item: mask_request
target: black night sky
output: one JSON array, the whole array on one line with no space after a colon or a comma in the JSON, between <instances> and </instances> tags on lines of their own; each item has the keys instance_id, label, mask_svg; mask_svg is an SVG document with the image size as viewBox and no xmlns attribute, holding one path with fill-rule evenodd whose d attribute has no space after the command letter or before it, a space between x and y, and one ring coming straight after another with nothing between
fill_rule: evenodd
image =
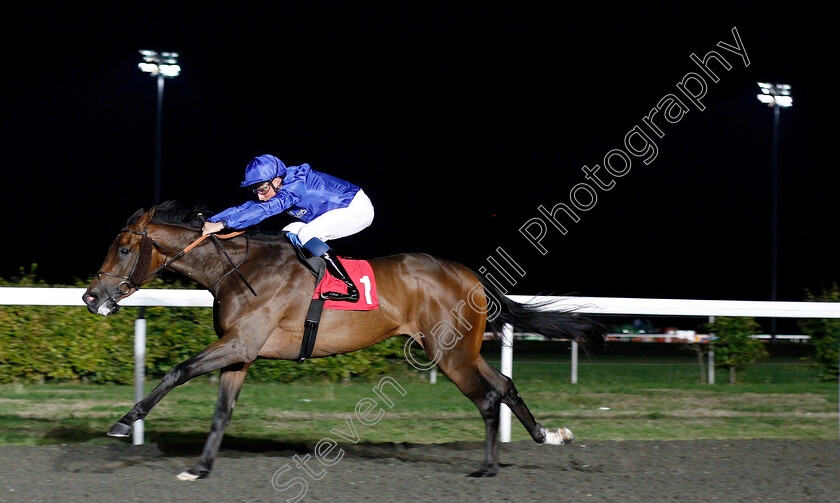
<instances>
[{"instance_id":1,"label":"black night sky","mask_svg":"<svg viewBox=\"0 0 840 503\"><path fill-rule=\"evenodd\" d=\"M527 273L511 293L574 293L582 295L766 300L770 294L772 110L757 101L757 80L791 84L795 106L781 111L779 154L779 299L801 300L805 290L840 280L835 233L837 183L833 91L827 75L836 63L837 34L822 8L768 3L636 2L293 2L270 2L271 8L248 4L111 2L105 7L35 4L3 12L4 92L2 123L3 278L34 262L48 281L87 279L99 268L109 243L132 212L154 200L155 80L138 70L139 48L179 52L182 74L165 83L162 196L189 204L201 202L218 211L249 197L237 186L249 159L268 152L291 164L303 163L361 185L378 211L372 226L360 234L332 243L339 253L367 258L401 252L426 252L479 268L501 246ZM570 202L570 191L585 180L582 166L603 165L606 153L623 148L625 135L637 126L652 135L643 120L668 94L683 98L689 111L671 125L659 115L662 137L653 137L658 154L647 166L638 156L623 177L599 174L615 183L610 190L596 189L597 201L576 223L566 219L567 236L548 225L543 257L519 230L543 208ZM728 71L713 61L720 82L707 78L702 111L677 89L689 72L703 73L690 57L715 50L732 66ZM750 62L716 44L736 43L731 29L736 28ZM280 217L265 225L280 227L289 220Z\"/></svg>"}]
</instances>

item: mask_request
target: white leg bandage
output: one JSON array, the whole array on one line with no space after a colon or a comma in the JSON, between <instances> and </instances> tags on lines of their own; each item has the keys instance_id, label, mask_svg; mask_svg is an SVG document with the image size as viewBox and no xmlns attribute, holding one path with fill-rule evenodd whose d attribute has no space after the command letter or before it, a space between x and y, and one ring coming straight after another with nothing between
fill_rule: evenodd
<instances>
[{"instance_id":1,"label":"white leg bandage","mask_svg":"<svg viewBox=\"0 0 840 503\"><path fill-rule=\"evenodd\" d=\"M552 430L546 429L544 430L545 436L545 444L554 445L562 445L570 443L575 439L574 435L568 428L562 427L564 428L557 428Z\"/></svg>"}]
</instances>

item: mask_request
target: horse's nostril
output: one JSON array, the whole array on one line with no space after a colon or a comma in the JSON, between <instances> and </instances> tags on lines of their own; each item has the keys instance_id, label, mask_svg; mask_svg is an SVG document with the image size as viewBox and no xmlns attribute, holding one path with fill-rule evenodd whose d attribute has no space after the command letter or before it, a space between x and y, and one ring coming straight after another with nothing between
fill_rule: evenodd
<instances>
[{"instance_id":1,"label":"horse's nostril","mask_svg":"<svg viewBox=\"0 0 840 503\"><path fill-rule=\"evenodd\" d=\"M94 303L97 299L98 301L98 297L94 295L87 295L84 300L85 300L87 304Z\"/></svg>"}]
</instances>

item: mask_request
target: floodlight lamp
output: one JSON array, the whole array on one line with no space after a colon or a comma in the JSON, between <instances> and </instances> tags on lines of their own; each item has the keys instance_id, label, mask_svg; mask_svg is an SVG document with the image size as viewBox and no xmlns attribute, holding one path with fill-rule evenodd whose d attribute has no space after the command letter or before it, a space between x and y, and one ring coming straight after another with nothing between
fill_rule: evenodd
<instances>
[{"instance_id":1,"label":"floodlight lamp","mask_svg":"<svg viewBox=\"0 0 840 503\"><path fill-rule=\"evenodd\" d=\"M166 77L173 77L177 76L180 72L180 66L172 64L173 65L162 64L164 65L159 65L160 74Z\"/></svg>"},{"instance_id":2,"label":"floodlight lamp","mask_svg":"<svg viewBox=\"0 0 840 503\"><path fill-rule=\"evenodd\" d=\"M151 73L153 75L157 75L159 72L159 68L157 64L145 62L143 63L139 63L138 66L143 72Z\"/></svg>"},{"instance_id":3,"label":"floodlight lamp","mask_svg":"<svg viewBox=\"0 0 840 503\"><path fill-rule=\"evenodd\" d=\"M775 99L776 105L782 107L788 107L792 106L792 97L788 96L776 96Z\"/></svg>"},{"instance_id":4,"label":"floodlight lamp","mask_svg":"<svg viewBox=\"0 0 840 503\"><path fill-rule=\"evenodd\" d=\"M788 107L792 106L792 98L790 95L791 86L787 84L774 84L762 82L757 82L762 94L757 95L757 99L771 107Z\"/></svg>"},{"instance_id":5,"label":"floodlight lamp","mask_svg":"<svg viewBox=\"0 0 840 503\"><path fill-rule=\"evenodd\" d=\"M773 97L774 96L772 96L768 94L758 94L757 97L760 102L767 104L772 107L775 101Z\"/></svg>"},{"instance_id":6,"label":"floodlight lamp","mask_svg":"<svg viewBox=\"0 0 840 503\"><path fill-rule=\"evenodd\" d=\"M175 52L163 52L159 53L153 50L141 50L138 52L142 55L144 62L137 65L141 70L154 76L171 78L179 75L181 69L177 62L179 53Z\"/></svg>"}]
</instances>

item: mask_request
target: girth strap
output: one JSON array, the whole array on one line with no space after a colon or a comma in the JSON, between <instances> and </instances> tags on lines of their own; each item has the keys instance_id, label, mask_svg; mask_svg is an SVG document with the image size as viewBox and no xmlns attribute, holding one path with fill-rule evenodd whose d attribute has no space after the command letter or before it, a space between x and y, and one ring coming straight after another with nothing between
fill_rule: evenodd
<instances>
[{"instance_id":1,"label":"girth strap","mask_svg":"<svg viewBox=\"0 0 840 503\"><path fill-rule=\"evenodd\" d=\"M296 361L300 363L311 357L314 348L320 320L326 300L318 297L311 300L304 322L304 328L299 355ZM311 257L307 258L298 240L291 238L288 232L283 234L294 248L299 259L308 269L316 279L315 285L317 286L323 280L326 273L326 263L321 257Z\"/></svg>"},{"instance_id":2,"label":"girth strap","mask_svg":"<svg viewBox=\"0 0 840 503\"><path fill-rule=\"evenodd\" d=\"M308 310L306 314L300 352L297 361L301 363L312 356L320 320L326 300L319 297L311 300ZM320 283L323 279L325 274L326 266L325 262L320 257L313 257L305 260L307 265L316 277L316 285Z\"/></svg>"}]
</instances>

